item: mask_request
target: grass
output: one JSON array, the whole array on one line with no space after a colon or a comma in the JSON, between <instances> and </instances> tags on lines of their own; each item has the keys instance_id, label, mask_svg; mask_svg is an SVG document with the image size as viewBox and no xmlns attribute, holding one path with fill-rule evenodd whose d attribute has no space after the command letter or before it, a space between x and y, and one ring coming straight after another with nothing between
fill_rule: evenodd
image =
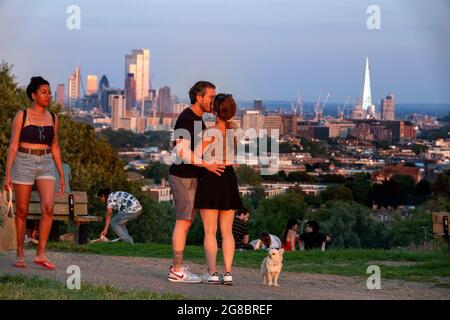
<instances>
[{"instance_id":1,"label":"grass","mask_svg":"<svg viewBox=\"0 0 450 320\"><path fill-rule=\"evenodd\" d=\"M121 290L112 286L94 286L82 282L80 290L71 290L66 288L63 283L57 281L44 279L36 277L9 275L0 276L0 300L176 300L185 299L182 295L160 294L143 291L127 291Z\"/></svg>"},{"instance_id":2,"label":"grass","mask_svg":"<svg viewBox=\"0 0 450 320\"><path fill-rule=\"evenodd\" d=\"M380 266L382 278L426 282L442 287L450 288L450 260L444 250L422 251L394 250L364 249L336 249L323 252L319 251L286 252L284 256L284 271L303 272L367 277L366 268L373 263ZM162 258L172 258L172 247L167 244L155 244L151 243L141 244L128 244L120 243L99 243L80 246L66 243L48 243L49 250L118 256L128 256ZM235 266L259 269L265 255L264 251L247 251L245 252L236 252L234 262ZM187 246L184 255L188 261L196 263L204 263L204 257L203 248L199 246ZM220 252L218 258L219 264L223 263Z\"/></svg>"}]
</instances>

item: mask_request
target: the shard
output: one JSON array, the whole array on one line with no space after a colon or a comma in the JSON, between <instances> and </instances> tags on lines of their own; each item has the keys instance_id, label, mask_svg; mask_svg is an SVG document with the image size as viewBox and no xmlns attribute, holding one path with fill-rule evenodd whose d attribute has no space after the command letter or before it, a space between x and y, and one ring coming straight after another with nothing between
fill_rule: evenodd
<instances>
[{"instance_id":1,"label":"the shard","mask_svg":"<svg viewBox=\"0 0 450 320\"><path fill-rule=\"evenodd\" d=\"M368 57L366 57L365 71L364 80L363 90L362 99L362 108L366 113L370 113L372 111L371 109L372 107L371 90L370 76L369 63Z\"/></svg>"}]
</instances>

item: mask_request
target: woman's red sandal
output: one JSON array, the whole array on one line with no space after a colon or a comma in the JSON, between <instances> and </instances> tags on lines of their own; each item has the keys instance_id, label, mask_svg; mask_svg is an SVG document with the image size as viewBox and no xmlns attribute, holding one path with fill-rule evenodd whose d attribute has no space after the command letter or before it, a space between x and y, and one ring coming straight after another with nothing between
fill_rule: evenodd
<instances>
[{"instance_id":1,"label":"woman's red sandal","mask_svg":"<svg viewBox=\"0 0 450 320\"><path fill-rule=\"evenodd\" d=\"M56 266L51 263L48 259L42 260L41 261L34 259L34 263L48 270L52 270L55 269Z\"/></svg>"}]
</instances>

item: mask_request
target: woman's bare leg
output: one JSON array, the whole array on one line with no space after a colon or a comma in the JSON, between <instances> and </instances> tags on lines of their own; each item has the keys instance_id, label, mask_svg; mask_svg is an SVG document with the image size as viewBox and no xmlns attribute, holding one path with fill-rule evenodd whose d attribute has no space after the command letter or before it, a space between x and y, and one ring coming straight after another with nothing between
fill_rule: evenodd
<instances>
[{"instance_id":1,"label":"woman's bare leg","mask_svg":"<svg viewBox=\"0 0 450 320\"><path fill-rule=\"evenodd\" d=\"M225 268L225 272L231 272L233 261L235 247L235 243L232 231L233 223L235 212L235 210L220 210L220 224L222 239L222 248Z\"/></svg>"},{"instance_id":2,"label":"woman's bare leg","mask_svg":"<svg viewBox=\"0 0 450 320\"><path fill-rule=\"evenodd\" d=\"M216 271L216 260L218 248L216 236L219 211L212 209L201 209L200 212L203 223L204 229L204 248L206 261L209 273L212 274Z\"/></svg>"},{"instance_id":3,"label":"woman's bare leg","mask_svg":"<svg viewBox=\"0 0 450 320\"><path fill-rule=\"evenodd\" d=\"M46 259L45 254L45 247L48 239L52 224L53 218L54 203L55 195L55 180L36 180L36 184L40 197L41 217L39 229L39 241L37 251L37 260L42 260Z\"/></svg>"},{"instance_id":4,"label":"woman's bare leg","mask_svg":"<svg viewBox=\"0 0 450 320\"><path fill-rule=\"evenodd\" d=\"M14 192L15 195L16 211L15 221L17 234L17 261L24 261L24 243L26 228L26 221L28 214L30 198L32 189L32 185L13 184Z\"/></svg>"}]
</instances>

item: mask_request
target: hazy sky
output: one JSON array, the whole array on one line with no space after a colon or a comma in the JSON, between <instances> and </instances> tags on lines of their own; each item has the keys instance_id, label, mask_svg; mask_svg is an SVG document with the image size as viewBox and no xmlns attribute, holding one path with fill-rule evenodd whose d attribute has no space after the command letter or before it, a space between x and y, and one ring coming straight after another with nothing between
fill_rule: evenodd
<instances>
[{"instance_id":1,"label":"hazy sky","mask_svg":"<svg viewBox=\"0 0 450 320\"><path fill-rule=\"evenodd\" d=\"M321 91L331 93L330 102L343 102L349 95L354 99L361 96L365 56L370 57L373 101L393 91L398 102L437 103L450 103L450 1L444 0L344 0L340 1L332 0L174 0L68 1L60 0L48 1L0 0L0 59L15 65L13 70L21 84L26 84L32 75L41 75L48 79L55 89L57 83L67 83L67 76L79 65L86 83L86 74L107 75L113 87L124 87L124 55L134 48L148 48L151 52L151 70L153 88L168 85L179 98L186 98L188 89L196 80L211 80L224 92L231 92L238 99L295 99L297 87L303 92L305 101L314 101ZM72 4L81 7L81 30L70 30L66 27L67 7ZM366 25L368 5L377 4L381 10L381 30L369 30Z\"/></svg>"}]
</instances>

